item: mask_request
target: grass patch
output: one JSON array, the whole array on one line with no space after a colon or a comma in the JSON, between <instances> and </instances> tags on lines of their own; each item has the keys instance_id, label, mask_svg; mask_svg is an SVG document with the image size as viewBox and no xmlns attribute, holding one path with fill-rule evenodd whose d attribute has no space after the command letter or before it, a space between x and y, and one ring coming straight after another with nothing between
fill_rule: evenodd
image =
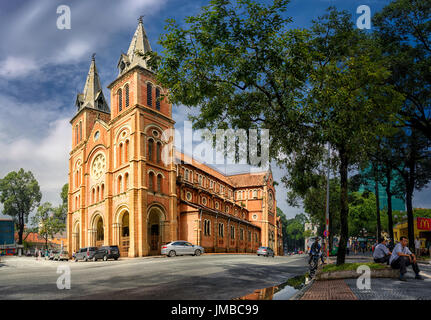
<instances>
[{"instance_id":1,"label":"grass patch","mask_svg":"<svg viewBox=\"0 0 431 320\"><path fill-rule=\"evenodd\" d=\"M339 266L335 264L331 264L325 265L322 267L322 272L347 271L345 270L356 270L359 266L364 265L368 266L371 269L384 269L388 266L386 264L374 263L346 263Z\"/></svg>"}]
</instances>

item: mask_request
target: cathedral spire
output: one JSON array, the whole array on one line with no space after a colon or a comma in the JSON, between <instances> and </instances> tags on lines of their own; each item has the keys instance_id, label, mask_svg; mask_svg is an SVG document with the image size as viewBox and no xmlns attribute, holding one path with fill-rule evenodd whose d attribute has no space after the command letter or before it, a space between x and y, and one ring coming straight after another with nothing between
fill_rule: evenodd
<instances>
[{"instance_id":1,"label":"cathedral spire","mask_svg":"<svg viewBox=\"0 0 431 320\"><path fill-rule=\"evenodd\" d=\"M78 108L78 111L85 107L96 109L107 112L110 112L107 104L103 94L102 88L100 83L100 79L97 70L95 60L95 54L93 54L92 59L84 88L83 93L78 94L76 103Z\"/></svg>"},{"instance_id":2,"label":"cathedral spire","mask_svg":"<svg viewBox=\"0 0 431 320\"><path fill-rule=\"evenodd\" d=\"M140 16L138 20L138 25L130 44L128 49L127 54L122 54L119 61L118 66L120 75L133 67L138 65L146 69L150 69L147 64L147 60L144 55L152 50L147 36L143 24L143 16Z\"/></svg>"}]
</instances>

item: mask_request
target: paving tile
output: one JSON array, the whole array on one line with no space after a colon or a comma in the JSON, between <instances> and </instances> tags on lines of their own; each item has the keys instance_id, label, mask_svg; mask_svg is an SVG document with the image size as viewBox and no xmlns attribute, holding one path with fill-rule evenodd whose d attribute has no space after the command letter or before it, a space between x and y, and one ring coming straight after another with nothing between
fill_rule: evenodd
<instances>
[{"instance_id":1,"label":"paving tile","mask_svg":"<svg viewBox=\"0 0 431 320\"><path fill-rule=\"evenodd\" d=\"M315 281L312 285L302 297L301 300L357 300L357 298L347 284L342 280L337 280Z\"/></svg>"}]
</instances>

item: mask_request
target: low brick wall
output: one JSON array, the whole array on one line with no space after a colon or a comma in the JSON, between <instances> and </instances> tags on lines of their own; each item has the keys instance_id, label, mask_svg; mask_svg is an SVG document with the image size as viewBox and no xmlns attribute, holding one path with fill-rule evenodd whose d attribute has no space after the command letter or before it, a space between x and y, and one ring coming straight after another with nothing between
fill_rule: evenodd
<instances>
[{"instance_id":1,"label":"low brick wall","mask_svg":"<svg viewBox=\"0 0 431 320\"><path fill-rule=\"evenodd\" d=\"M341 271L324 272L318 271L315 278L317 280L325 280L346 279L357 278L364 273L357 273L356 270L345 270ZM393 269L388 267L383 269L371 269L371 278L397 278L399 275L399 270Z\"/></svg>"}]
</instances>

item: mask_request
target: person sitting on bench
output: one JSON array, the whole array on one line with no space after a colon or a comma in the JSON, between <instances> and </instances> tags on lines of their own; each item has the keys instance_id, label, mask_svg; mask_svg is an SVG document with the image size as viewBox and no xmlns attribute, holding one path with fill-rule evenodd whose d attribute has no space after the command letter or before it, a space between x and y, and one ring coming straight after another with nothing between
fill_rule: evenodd
<instances>
[{"instance_id":1,"label":"person sitting on bench","mask_svg":"<svg viewBox=\"0 0 431 320\"><path fill-rule=\"evenodd\" d=\"M379 243L375 248L373 254L374 261L377 263L387 263L389 266L389 260L392 253L389 250L387 246L386 239L382 238L383 239L379 239Z\"/></svg>"},{"instance_id":2,"label":"person sitting on bench","mask_svg":"<svg viewBox=\"0 0 431 320\"><path fill-rule=\"evenodd\" d=\"M409 240L404 236L402 236L399 243L395 247L390 258L390 264L393 269L400 269L400 275L399 280L406 281L404 275L407 271L407 266L412 265L413 270L416 274L415 279L424 280L419 274L420 271L416 262L416 256L411 252L407 246Z\"/></svg>"}]
</instances>

